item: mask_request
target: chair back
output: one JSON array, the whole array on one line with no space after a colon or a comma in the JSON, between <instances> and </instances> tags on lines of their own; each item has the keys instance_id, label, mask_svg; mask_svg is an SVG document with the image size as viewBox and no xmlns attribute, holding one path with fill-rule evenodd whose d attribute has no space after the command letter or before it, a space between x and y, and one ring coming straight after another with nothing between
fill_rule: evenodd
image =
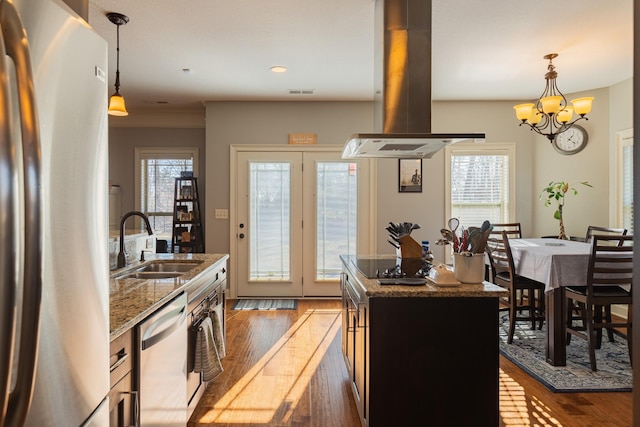
<instances>
[{"instance_id":1,"label":"chair back","mask_svg":"<svg viewBox=\"0 0 640 427\"><path fill-rule=\"evenodd\" d=\"M586 243L590 243L592 238L594 234L602 235L615 236L622 236L627 235L627 229L623 228L617 228L605 227L589 225L587 231L585 239ZM616 242L614 241L611 245L622 245L623 241Z\"/></svg>"},{"instance_id":2,"label":"chair back","mask_svg":"<svg viewBox=\"0 0 640 427\"><path fill-rule=\"evenodd\" d=\"M629 235L619 236L593 234L592 238L591 247L592 249L589 264L587 286L587 290L588 294L592 292L594 286L604 285L613 286L622 286L631 288L633 275L633 236Z\"/></svg>"},{"instance_id":3,"label":"chair back","mask_svg":"<svg viewBox=\"0 0 640 427\"><path fill-rule=\"evenodd\" d=\"M501 277L512 281L515 273L515 267L509 243L509 232L506 230L502 230L499 235L500 237L495 236L497 233L492 234L489 238L485 250L489 258L492 276L495 283L499 282Z\"/></svg>"},{"instance_id":4,"label":"chair back","mask_svg":"<svg viewBox=\"0 0 640 427\"><path fill-rule=\"evenodd\" d=\"M493 228L492 227L491 235L497 235L501 236L503 231L506 231L509 238L522 238L521 225L518 221L517 223L497 223L491 224Z\"/></svg>"}]
</instances>

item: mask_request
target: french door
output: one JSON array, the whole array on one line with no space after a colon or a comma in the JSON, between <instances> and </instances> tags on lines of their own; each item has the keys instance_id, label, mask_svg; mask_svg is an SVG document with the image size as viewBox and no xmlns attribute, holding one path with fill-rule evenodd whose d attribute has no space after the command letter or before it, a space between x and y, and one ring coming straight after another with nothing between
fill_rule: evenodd
<instances>
[{"instance_id":1,"label":"french door","mask_svg":"<svg viewBox=\"0 0 640 427\"><path fill-rule=\"evenodd\" d=\"M360 166L357 162L341 160L339 152L286 152L242 151L236 155L236 210L231 212L235 220L232 244L235 248L235 261L236 293L238 297L293 297L340 296L339 277L341 269L339 255L356 253L358 241L358 220L359 188L363 188L362 168L368 172L367 166Z\"/></svg>"}]
</instances>

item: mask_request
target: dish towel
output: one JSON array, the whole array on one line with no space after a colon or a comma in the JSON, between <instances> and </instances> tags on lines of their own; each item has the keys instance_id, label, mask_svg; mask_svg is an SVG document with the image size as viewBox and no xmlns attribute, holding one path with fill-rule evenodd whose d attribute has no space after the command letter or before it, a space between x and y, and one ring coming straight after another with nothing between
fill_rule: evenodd
<instances>
[{"instance_id":1,"label":"dish towel","mask_svg":"<svg viewBox=\"0 0 640 427\"><path fill-rule=\"evenodd\" d=\"M198 329L196 341L194 372L202 372L204 381L208 381L212 380L221 373L223 369L214 339L213 330L213 324L210 317L206 317L202 321Z\"/></svg>"},{"instance_id":2,"label":"dish towel","mask_svg":"<svg viewBox=\"0 0 640 427\"><path fill-rule=\"evenodd\" d=\"M222 320L224 315L224 311L223 304L219 304L214 308L213 315L213 327L214 339L220 360L226 356L226 350L225 345L223 324Z\"/></svg>"}]
</instances>

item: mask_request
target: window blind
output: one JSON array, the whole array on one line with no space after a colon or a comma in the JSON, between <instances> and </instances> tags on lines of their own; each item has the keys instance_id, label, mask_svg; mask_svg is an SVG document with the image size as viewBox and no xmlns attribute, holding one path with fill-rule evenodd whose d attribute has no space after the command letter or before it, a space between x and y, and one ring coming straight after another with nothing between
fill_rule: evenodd
<instances>
[{"instance_id":1,"label":"window blind","mask_svg":"<svg viewBox=\"0 0 640 427\"><path fill-rule=\"evenodd\" d=\"M629 234L633 234L633 144L623 145L622 152L622 210L623 227L627 229Z\"/></svg>"},{"instance_id":2,"label":"window blind","mask_svg":"<svg viewBox=\"0 0 640 427\"><path fill-rule=\"evenodd\" d=\"M471 226L480 226L485 219L493 223L509 222L509 211L510 207L509 192L509 154L462 154L452 153L451 158L451 215L460 219L460 223L466 227Z\"/></svg>"},{"instance_id":3,"label":"window blind","mask_svg":"<svg viewBox=\"0 0 640 427\"><path fill-rule=\"evenodd\" d=\"M175 178L180 176L181 171L193 171L193 158L160 158L156 155L141 157L141 193L140 205L142 210L149 218L155 233L161 235L168 233L171 234L173 213L175 182Z\"/></svg>"}]
</instances>

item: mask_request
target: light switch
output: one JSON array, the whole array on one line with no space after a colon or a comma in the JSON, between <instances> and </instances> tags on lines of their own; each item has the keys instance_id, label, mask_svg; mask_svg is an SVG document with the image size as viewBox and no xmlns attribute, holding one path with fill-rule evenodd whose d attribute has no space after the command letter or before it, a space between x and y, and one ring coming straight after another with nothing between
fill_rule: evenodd
<instances>
[{"instance_id":1,"label":"light switch","mask_svg":"<svg viewBox=\"0 0 640 427\"><path fill-rule=\"evenodd\" d=\"M226 209L215 209L215 219L228 219L228 210Z\"/></svg>"}]
</instances>

